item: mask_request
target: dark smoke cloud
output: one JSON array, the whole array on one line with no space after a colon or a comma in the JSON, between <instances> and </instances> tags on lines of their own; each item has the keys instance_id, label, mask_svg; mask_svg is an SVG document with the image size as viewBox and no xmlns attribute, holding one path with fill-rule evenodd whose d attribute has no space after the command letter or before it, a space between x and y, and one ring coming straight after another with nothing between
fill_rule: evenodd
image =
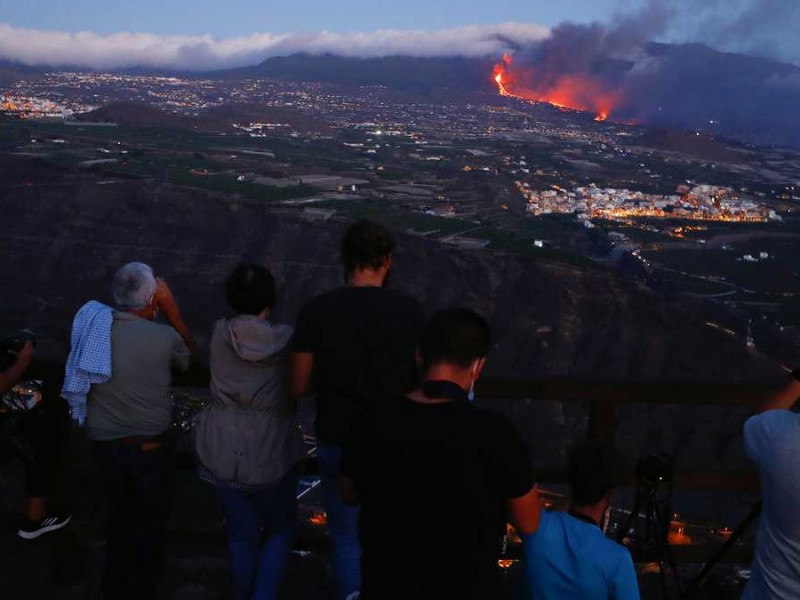
<instances>
[{"instance_id":1,"label":"dark smoke cloud","mask_svg":"<svg viewBox=\"0 0 800 600\"><path fill-rule=\"evenodd\" d=\"M718 50L762 56L794 64L800 64L800 0L645 0L636 8L617 13L608 23L593 23L588 25L565 22L553 28L551 37L540 44L532 51L553 60L553 67L570 72L582 72L598 57L605 57L633 59L640 56L642 46L651 41L702 43Z\"/></svg>"},{"instance_id":2,"label":"dark smoke cloud","mask_svg":"<svg viewBox=\"0 0 800 600\"><path fill-rule=\"evenodd\" d=\"M669 38L677 40L702 42L721 50L762 56L800 65L800 2L796 0L705 0L701 2L694 0L672 0L675 12L669 30Z\"/></svg>"},{"instance_id":3,"label":"dark smoke cloud","mask_svg":"<svg viewBox=\"0 0 800 600\"><path fill-rule=\"evenodd\" d=\"M650 0L639 4L637 10L620 14L607 23L578 24L564 23L554 28L549 37L516 53L513 67L531 92L526 97L542 97L545 90L573 88L575 80L613 100L612 118L643 123L684 127L796 145L800 135L800 69L792 65L713 50L745 51L764 56L781 58L786 62L800 63L795 52L800 43L800 0L707 0L701 4L698 0ZM593 106L590 102L578 102L579 93L573 106Z\"/></svg>"}]
</instances>

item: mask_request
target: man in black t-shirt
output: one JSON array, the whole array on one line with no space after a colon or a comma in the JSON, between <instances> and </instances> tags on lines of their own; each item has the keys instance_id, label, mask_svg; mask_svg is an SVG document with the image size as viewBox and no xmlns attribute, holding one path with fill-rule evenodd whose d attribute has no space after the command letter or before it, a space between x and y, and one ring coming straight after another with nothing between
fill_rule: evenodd
<instances>
[{"instance_id":1,"label":"man in black t-shirt","mask_svg":"<svg viewBox=\"0 0 800 600\"><path fill-rule=\"evenodd\" d=\"M426 599L483 600L500 598L501 590L497 561L507 520L522 534L533 533L539 525L540 505L527 449L516 430L500 415L477 409L472 403L472 389L482 370L489 345L489 330L483 318L465 309L449 309L435 314L426 325L420 346L420 357L426 378L421 389L388 403L362 417L344 446L340 482L343 497L347 503L361 503L362 600Z\"/></svg>"},{"instance_id":2,"label":"man in black t-shirt","mask_svg":"<svg viewBox=\"0 0 800 600\"><path fill-rule=\"evenodd\" d=\"M393 240L386 228L368 221L359 221L349 228L342 241L341 256L345 271L346 285L323 294L309 302L300 312L292 344L289 380L290 392L295 398L316 390L316 423L317 449L323 496L333 548L333 563L337 586L337 598L343 600L360 588L360 549L357 533L358 509L342 505L336 482L342 444L357 417L369 408L375 400L396 397L410 390L416 383L415 351L424 320L421 306L410 297L383 287L392 264Z\"/></svg>"}]
</instances>

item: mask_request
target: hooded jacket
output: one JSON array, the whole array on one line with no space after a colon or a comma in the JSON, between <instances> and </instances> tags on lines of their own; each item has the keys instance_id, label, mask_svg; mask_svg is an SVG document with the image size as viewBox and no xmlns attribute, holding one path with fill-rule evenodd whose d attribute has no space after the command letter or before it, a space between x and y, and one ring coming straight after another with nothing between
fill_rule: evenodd
<instances>
[{"instance_id":1,"label":"hooded jacket","mask_svg":"<svg viewBox=\"0 0 800 600\"><path fill-rule=\"evenodd\" d=\"M295 404L286 393L286 369L287 347L293 329L286 325L275 325L254 315L241 315L232 319L216 321L210 343L211 403L200 412L195 433L195 450L198 463L221 483L230 483L247 487L255 487L276 481L285 475L305 454L302 437L297 421Z\"/></svg>"}]
</instances>

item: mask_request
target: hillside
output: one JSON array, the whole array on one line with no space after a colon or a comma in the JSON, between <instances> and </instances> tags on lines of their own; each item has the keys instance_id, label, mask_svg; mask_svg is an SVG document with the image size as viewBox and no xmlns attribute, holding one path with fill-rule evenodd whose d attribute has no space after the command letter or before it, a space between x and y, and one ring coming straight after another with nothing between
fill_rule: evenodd
<instances>
[{"instance_id":1,"label":"hillside","mask_svg":"<svg viewBox=\"0 0 800 600\"><path fill-rule=\"evenodd\" d=\"M25 65L13 61L0 60L0 86L6 86L22 79L31 80L36 80L41 79L45 71L44 69Z\"/></svg>"},{"instance_id":2,"label":"hillside","mask_svg":"<svg viewBox=\"0 0 800 600\"><path fill-rule=\"evenodd\" d=\"M29 326L38 332L40 356L63 360L68 352L70 324L76 310L91 297L109 303L109 280L119 266L134 259L146 262L171 283L187 322L202 345L207 344L213 321L226 313L223 286L226 276L241 259L268 265L276 276L279 293L274 319L292 323L305 300L342 282L336 250L346 222L309 223L292 210L280 211L257 202L143 181L96 181L90 172L60 169L28 159L0 156L0 200L5 208L0 230L0 332ZM610 272L485 251L466 251L399 232L391 285L421 299L428 312L451 305L471 306L488 317L494 333L486 375L511 379L566 379L573 382L591 381L762 382L783 381L782 371L764 357L749 352L742 340L708 325L709 315L697 303L667 298ZM746 464L741 440L742 406L642 405L621 406L615 438L628 458L663 451L680 454L683 469L739 470ZM585 431L590 419L588 402L493 400L491 406L507 414L530 443L537 469L562 465L568 445Z\"/></svg>"},{"instance_id":3,"label":"hillside","mask_svg":"<svg viewBox=\"0 0 800 600\"><path fill-rule=\"evenodd\" d=\"M217 72L218 76L238 78L251 77L275 78L308 81L318 81L346 85L371 86L384 86L400 90L427 90L447 88L459 90L473 91L477 90L494 91L494 85L491 79L493 61L491 57L480 59L459 57L441 58L426 58L402 56L394 56L375 58L359 58L329 55L294 54L289 56L271 58L253 67Z\"/></svg>"},{"instance_id":4,"label":"hillside","mask_svg":"<svg viewBox=\"0 0 800 600\"><path fill-rule=\"evenodd\" d=\"M97 184L88 172L67 170L21 158L3 157L0 161L0 200L5 208L0 230L0 252L7 258L0 267L0 285L4 291L0 329L30 325L60 343L56 353L65 354L71 315L90 296L108 301L107 284L115 268L130 260L153 263L159 274L174 282L178 295L184 299L187 320L204 340L214 319L226 311L220 287L228 271L242 258L266 263L274 270L281 289L277 317L292 321L304 300L342 281L335 254L344 223L308 223L291 212L283 213L259 203L142 181ZM460 250L429 240L401 234L392 284L423 299L428 311L455 303L471 306L488 316L496 333L491 370L504 376L529 378L560 376L718 381L759 378L774 371L749 354L742 343L706 325L694 306L665 298L637 284L601 270L583 269L527 257Z\"/></svg>"}]
</instances>

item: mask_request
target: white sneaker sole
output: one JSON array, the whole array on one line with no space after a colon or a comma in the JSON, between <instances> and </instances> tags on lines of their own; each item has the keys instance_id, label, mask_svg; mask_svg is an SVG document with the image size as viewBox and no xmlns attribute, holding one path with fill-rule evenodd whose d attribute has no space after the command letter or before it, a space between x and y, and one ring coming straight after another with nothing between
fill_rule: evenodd
<instances>
[{"instance_id":1,"label":"white sneaker sole","mask_svg":"<svg viewBox=\"0 0 800 600\"><path fill-rule=\"evenodd\" d=\"M24 539L34 539L46 533L62 528L69 523L71 519L71 514L63 521L52 524L38 529L34 531L28 531L18 530L17 535Z\"/></svg>"}]
</instances>

